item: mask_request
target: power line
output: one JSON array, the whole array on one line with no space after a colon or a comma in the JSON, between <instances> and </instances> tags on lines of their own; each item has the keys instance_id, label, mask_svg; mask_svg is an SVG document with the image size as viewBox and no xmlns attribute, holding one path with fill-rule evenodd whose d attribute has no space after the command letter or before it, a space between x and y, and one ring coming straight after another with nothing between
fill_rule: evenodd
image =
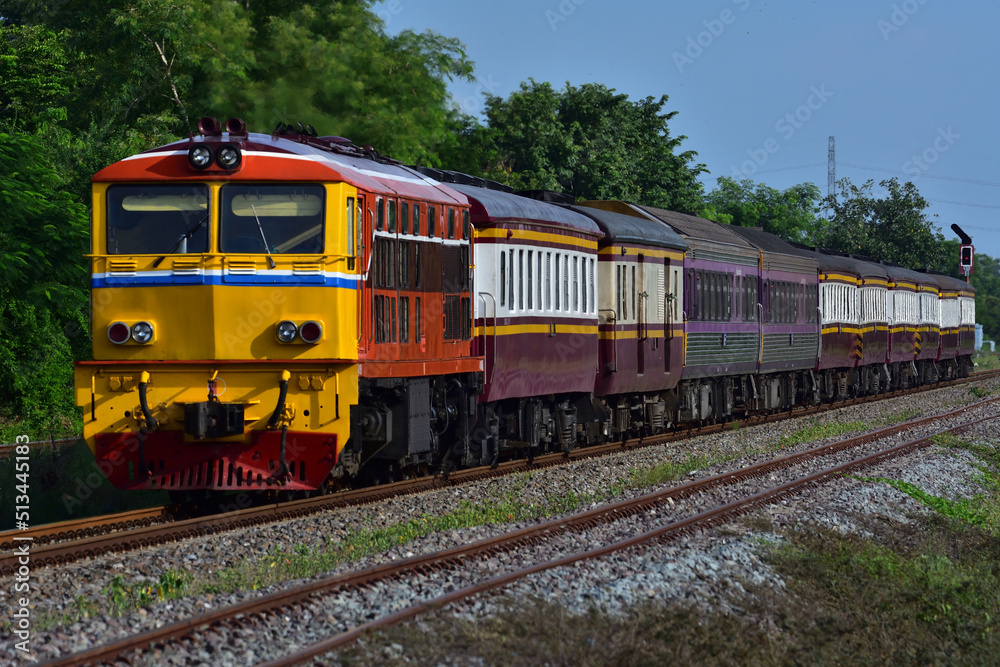
<instances>
[{"instance_id":1,"label":"power line","mask_svg":"<svg viewBox=\"0 0 1000 667\"><path fill-rule=\"evenodd\" d=\"M992 209L1000 209L1000 205L991 205L977 204L964 202L960 202L947 200L926 200L933 203L941 203L958 205Z\"/></svg>"},{"instance_id":2,"label":"power line","mask_svg":"<svg viewBox=\"0 0 1000 667\"><path fill-rule=\"evenodd\" d=\"M1000 182L993 182L973 179L944 176L936 176L924 173L920 173L919 177L924 178L968 183L982 185L1000 187ZM841 165L859 169L912 176L912 173L895 170L865 166L857 164L844 162L840 162Z\"/></svg>"}]
</instances>

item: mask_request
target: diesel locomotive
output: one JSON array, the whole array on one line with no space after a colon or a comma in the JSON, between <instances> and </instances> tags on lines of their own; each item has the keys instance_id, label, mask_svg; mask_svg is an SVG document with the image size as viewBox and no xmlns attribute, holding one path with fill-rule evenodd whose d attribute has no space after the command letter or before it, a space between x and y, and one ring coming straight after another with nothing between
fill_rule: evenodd
<instances>
[{"instance_id":1,"label":"diesel locomotive","mask_svg":"<svg viewBox=\"0 0 1000 667\"><path fill-rule=\"evenodd\" d=\"M659 433L681 422L705 422L901 388L969 374L974 337L975 293L965 281L793 245L759 230L733 227L674 212L615 201L574 202L552 193L521 193L458 173L407 166L342 138L281 125L271 134L250 133L242 121L205 118L188 138L123 159L94 175L91 262L93 360L76 364L76 397L84 412L84 437L112 484L122 489L312 490L495 462L505 452L563 451L605 439Z\"/></svg>"}]
</instances>

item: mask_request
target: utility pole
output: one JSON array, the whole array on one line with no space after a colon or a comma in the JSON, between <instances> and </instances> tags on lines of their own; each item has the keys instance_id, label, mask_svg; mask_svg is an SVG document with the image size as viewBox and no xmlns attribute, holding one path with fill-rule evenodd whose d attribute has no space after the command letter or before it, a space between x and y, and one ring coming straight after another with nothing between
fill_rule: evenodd
<instances>
[{"instance_id":1,"label":"utility pole","mask_svg":"<svg viewBox=\"0 0 1000 667\"><path fill-rule=\"evenodd\" d=\"M835 139L836 138L830 135L828 145L828 196L832 196L834 194L834 190L836 179Z\"/></svg>"}]
</instances>

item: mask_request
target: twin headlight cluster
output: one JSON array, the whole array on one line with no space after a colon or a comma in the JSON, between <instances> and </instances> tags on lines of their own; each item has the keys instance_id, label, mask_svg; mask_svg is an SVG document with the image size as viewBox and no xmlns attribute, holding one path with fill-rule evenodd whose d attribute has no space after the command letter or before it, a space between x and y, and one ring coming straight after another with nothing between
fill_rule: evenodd
<instances>
[{"instance_id":1,"label":"twin headlight cluster","mask_svg":"<svg viewBox=\"0 0 1000 667\"><path fill-rule=\"evenodd\" d=\"M229 143L224 143L217 146L214 152L209 144L197 144L189 148L188 155L189 162L195 169L202 170L211 166L213 162L223 169L230 171L238 169L242 161L242 154L238 145Z\"/></svg>"},{"instance_id":2,"label":"twin headlight cluster","mask_svg":"<svg viewBox=\"0 0 1000 667\"><path fill-rule=\"evenodd\" d=\"M299 325L289 320L283 320L276 325L275 331L278 341L282 343L292 343L298 341L310 344L317 344L323 337L323 327L321 323L313 320L307 321ZM141 321L131 324L121 321L115 321L109 325L107 330L108 340L117 345L124 345L131 340L138 344L143 345L150 343L154 337L154 325L147 321Z\"/></svg>"},{"instance_id":3,"label":"twin headlight cluster","mask_svg":"<svg viewBox=\"0 0 1000 667\"><path fill-rule=\"evenodd\" d=\"M110 324L107 330L108 337L111 342L118 345L123 345L127 343L131 340L139 344L148 344L153 340L154 334L154 327L151 322L144 321L140 321L130 325L121 321L117 321Z\"/></svg>"},{"instance_id":4,"label":"twin headlight cluster","mask_svg":"<svg viewBox=\"0 0 1000 667\"><path fill-rule=\"evenodd\" d=\"M319 342L323 336L323 327L319 322L310 320L298 325L290 320L286 320L278 323L276 327L276 336L279 342L284 343L291 343L296 341L296 339L309 344L314 344Z\"/></svg>"}]
</instances>

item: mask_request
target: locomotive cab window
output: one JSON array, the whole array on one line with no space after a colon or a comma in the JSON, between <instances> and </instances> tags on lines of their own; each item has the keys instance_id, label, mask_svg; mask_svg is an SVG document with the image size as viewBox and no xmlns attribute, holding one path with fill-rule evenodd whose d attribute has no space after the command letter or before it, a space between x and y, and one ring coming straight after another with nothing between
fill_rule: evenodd
<instances>
[{"instance_id":1,"label":"locomotive cab window","mask_svg":"<svg viewBox=\"0 0 1000 667\"><path fill-rule=\"evenodd\" d=\"M222 252L236 253L299 254L322 253L324 249L324 189L317 185L230 185L222 187L222 202L220 248Z\"/></svg>"},{"instance_id":2,"label":"locomotive cab window","mask_svg":"<svg viewBox=\"0 0 1000 667\"><path fill-rule=\"evenodd\" d=\"M202 253L208 251L209 193L206 185L177 185L155 186L113 185L107 191L107 253L112 254L173 254Z\"/></svg>"}]
</instances>

